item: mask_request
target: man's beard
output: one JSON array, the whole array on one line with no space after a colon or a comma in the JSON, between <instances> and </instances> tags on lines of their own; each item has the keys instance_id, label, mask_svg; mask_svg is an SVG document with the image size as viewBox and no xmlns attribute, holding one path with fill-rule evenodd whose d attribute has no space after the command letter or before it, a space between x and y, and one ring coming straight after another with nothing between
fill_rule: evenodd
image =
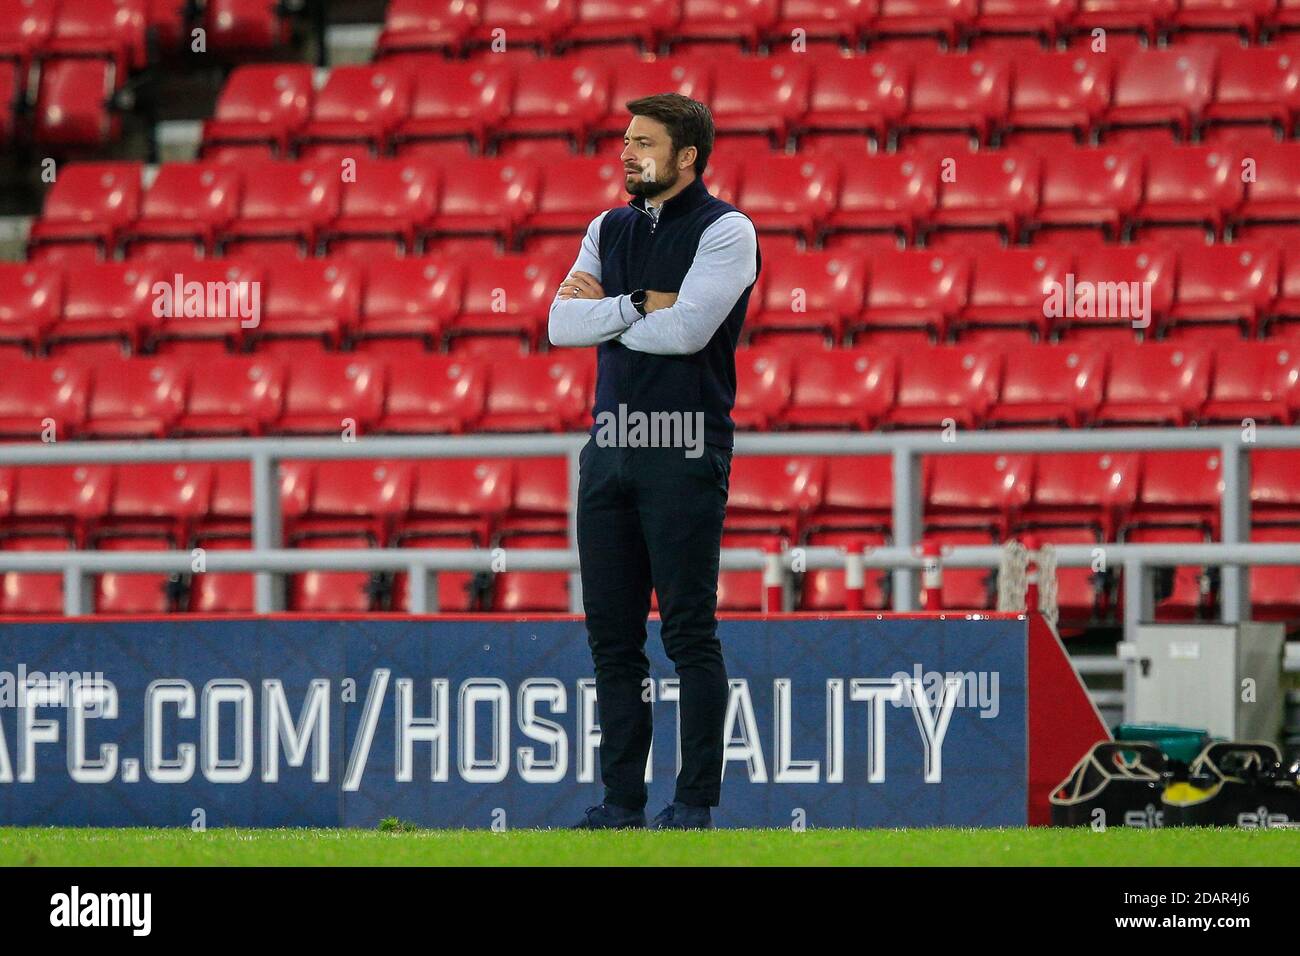
<instances>
[{"instance_id":1,"label":"man's beard","mask_svg":"<svg viewBox=\"0 0 1300 956\"><path fill-rule=\"evenodd\" d=\"M634 173L625 187L630 195L648 199L652 199L675 186L678 181L680 174L679 170L674 166L670 164L669 171L670 178L664 179L644 180L639 173Z\"/></svg>"}]
</instances>

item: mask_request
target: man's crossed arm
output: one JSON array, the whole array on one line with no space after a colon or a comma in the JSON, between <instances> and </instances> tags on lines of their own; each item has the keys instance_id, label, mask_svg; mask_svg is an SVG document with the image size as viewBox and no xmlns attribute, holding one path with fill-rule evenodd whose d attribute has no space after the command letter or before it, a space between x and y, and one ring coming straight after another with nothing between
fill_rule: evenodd
<instances>
[{"instance_id":1,"label":"man's crossed arm","mask_svg":"<svg viewBox=\"0 0 1300 956\"><path fill-rule=\"evenodd\" d=\"M600 284L599 232L604 212L590 224L569 277L563 283L550 309L548 332L552 346L588 346L615 339L634 350L655 354L692 354L704 348L742 294L756 278L757 240L751 221L736 211L719 218L702 233L693 263L676 294L648 290L645 318L639 315L627 295L607 297Z\"/></svg>"}]
</instances>

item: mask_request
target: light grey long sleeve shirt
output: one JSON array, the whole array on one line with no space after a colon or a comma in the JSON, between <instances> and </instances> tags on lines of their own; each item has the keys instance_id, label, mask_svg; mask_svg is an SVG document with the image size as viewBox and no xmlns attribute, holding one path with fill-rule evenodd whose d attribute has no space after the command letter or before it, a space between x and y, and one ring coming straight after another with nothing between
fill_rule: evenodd
<instances>
[{"instance_id":1,"label":"light grey long sleeve shirt","mask_svg":"<svg viewBox=\"0 0 1300 956\"><path fill-rule=\"evenodd\" d=\"M691 355L705 347L757 273L757 238L752 222L740 212L727 212L702 232L693 264L685 276L673 305L641 317L626 295L594 299L563 299L557 296L550 307L548 329L550 344L560 347L592 346L615 338L632 350L661 355ZM602 275L599 254L600 225L607 213L603 212L591 222L581 244L579 255L570 271L585 271L600 280Z\"/></svg>"}]
</instances>

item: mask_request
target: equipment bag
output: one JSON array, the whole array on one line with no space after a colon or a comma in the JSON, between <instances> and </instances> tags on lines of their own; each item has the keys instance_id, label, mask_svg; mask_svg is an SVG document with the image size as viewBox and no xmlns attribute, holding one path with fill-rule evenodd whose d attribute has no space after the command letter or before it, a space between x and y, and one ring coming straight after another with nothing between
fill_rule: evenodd
<instances>
[{"instance_id":1,"label":"equipment bag","mask_svg":"<svg viewBox=\"0 0 1300 956\"><path fill-rule=\"evenodd\" d=\"M1166 773L1165 758L1160 748L1149 742L1125 741L1104 741L1095 745L1050 796L1053 826L1093 826L1099 828L1113 826L1148 828L1161 826L1161 793L1164 787Z\"/></svg>"},{"instance_id":2,"label":"equipment bag","mask_svg":"<svg viewBox=\"0 0 1300 956\"><path fill-rule=\"evenodd\" d=\"M1290 824L1300 819L1300 782L1295 771L1284 768L1278 747L1269 742L1219 742L1208 745L1193 762L1186 781L1171 783L1163 795L1165 826L1225 826L1260 828Z\"/></svg>"}]
</instances>

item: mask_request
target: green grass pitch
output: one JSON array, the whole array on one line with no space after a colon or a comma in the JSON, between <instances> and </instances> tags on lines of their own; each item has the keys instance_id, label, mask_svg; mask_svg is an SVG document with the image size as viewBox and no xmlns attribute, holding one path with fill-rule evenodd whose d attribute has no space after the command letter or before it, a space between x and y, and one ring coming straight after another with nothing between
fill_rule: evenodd
<instances>
[{"instance_id":1,"label":"green grass pitch","mask_svg":"<svg viewBox=\"0 0 1300 956\"><path fill-rule=\"evenodd\" d=\"M587 832L523 830L502 832L457 830L215 829L199 833L182 829L0 828L0 866L375 865L602 865L811 866L824 865L934 865L1159 866L1300 865L1300 830L1169 829L1165 830L941 829L919 830L726 830L668 833L643 831Z\"/></svg>"}]
</instances>

